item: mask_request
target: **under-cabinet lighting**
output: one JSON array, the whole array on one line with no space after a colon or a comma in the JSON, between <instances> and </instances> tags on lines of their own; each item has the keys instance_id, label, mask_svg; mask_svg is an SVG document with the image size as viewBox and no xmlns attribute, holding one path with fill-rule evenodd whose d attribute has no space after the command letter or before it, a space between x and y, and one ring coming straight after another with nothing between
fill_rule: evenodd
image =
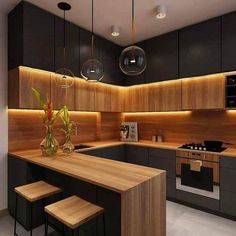
<instances>
[{"instance_id":1,"label":"under-cabinet lighting","mask_svg":"<svg viewBox=\"0 0 236 236\"><path fill-rule=\"evenodd\" d=\"M149 115L147 116L152 115L188 115L192 113L192 111L166 111L164 112L124 112L123 115L126 116L143 115Z\"/></svg>"}]
</instances>

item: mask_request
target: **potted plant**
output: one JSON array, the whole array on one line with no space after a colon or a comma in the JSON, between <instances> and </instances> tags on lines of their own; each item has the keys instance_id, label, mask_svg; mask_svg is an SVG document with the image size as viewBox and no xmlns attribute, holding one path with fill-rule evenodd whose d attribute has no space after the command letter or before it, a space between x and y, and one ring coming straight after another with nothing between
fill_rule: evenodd
<instances>
[{"instance_id":1,"label":"potted plant","mask_svg":"<svg viewBox=\"0 0 236 236\"><path fill-rule=\"evenodd\" d=\"M64 128L62 129L60 129L64 132L66 140L64 146L63 144L62 149L65 154L69 154L73 153L75 148L71 141L71 134L74 130L76 134L77 132L77 127L75 122L70 120L69 112L67 107L65 106L62 113L60 115L64 125Z\"/></svg>"},{"instance_id":2,"label":"potted plant","mask_svg":"<svg viewBox=\"0 0 236 236\"><path fill-rule=\"evenodd\" d=\"M57 152L59 146L58 142L53 135L53 126L60 115L63 112L64 108L63 108L57 112L54 111L52 102L47 98L45 99L47 100L42 99L40 92L34 88L32 88L35 97L39 103L40 107L43 111L42 120L44 125L46 129L46 135L42 142L41 142L40 146L42 153L43 156L54 156Z\"/></svg>"}]
</instances>

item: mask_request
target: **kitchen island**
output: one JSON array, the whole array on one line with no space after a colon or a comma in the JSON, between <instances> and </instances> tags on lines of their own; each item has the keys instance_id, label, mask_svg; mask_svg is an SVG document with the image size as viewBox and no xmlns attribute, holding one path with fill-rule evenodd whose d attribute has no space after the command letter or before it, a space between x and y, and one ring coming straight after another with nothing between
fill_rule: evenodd
<instances>
[{"instance_id":1,"label":"kitchen island","mask_svg":"<svg viewBox=\"0 0 236 236\"><path fill-rule=\"evenodd\" d=\"M52 184L56 184L64 188L65 194L76 194L86 199L106 208L107 235L136 236L142 235L149 236L162 236L166 235L166 175L165 171L160 170L107 159L104 159L78 153L67 156L59 152L56 157L42 157L39 150L27 150L9 153L8 177L9 181L9 211L13 215L14 201L13 190L15 186L40 179L44 179ZM99 224L96 224L88 226L89 230L85 231L84 235L94 235L91 229L95 227L95 232L99 232ZM22 216L21 223L27 227L27 219Z\"/></svg>"}]
</instances>

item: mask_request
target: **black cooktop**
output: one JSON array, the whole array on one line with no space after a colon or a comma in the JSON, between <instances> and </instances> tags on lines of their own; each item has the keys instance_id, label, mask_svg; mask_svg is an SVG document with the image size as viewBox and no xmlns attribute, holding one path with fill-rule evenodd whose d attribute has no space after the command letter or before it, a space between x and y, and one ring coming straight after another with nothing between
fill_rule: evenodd
<instances>
[{"instance_id":1,"label":"black cooktop","mask_svg":"<svg viewBox=\"0 0 236 236\"><path fill-rule=\"evenodd\" d=\"M191 150L202 151L217 152L221 152L225 150L226 148L223 147L219 148L208 148L204 145L200 143L188 143L190 144L185 144L179 147L179 148Z\"/></svg>"}]
</instances>

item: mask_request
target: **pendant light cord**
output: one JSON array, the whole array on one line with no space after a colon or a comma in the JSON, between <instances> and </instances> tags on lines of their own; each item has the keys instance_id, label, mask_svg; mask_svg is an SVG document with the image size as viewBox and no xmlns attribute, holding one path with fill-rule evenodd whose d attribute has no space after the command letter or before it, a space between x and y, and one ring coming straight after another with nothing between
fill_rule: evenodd
<instances>
[{"instance_id":1,"label":"pendant light cord","mask_svg":"<svg viewBox=\"0 0 236 236\"><path fill-rule=\"evenodd\" d=\"M66 12L64 9L64 43L63 41L64 47L63 51L64 57L64 63L63 61L64 64L64 68L66 65L65 66L66 60L65 61L66 56Z\"/></svg>"},{"instance_id":2,"label":"pendant light cord","mask_svg":"<svg viewBox=\"0 0 236 236\"><path fill-rule=\"evenodd\" d=\"M135 39L134 26L135 15L134 8L135 8L134 4L134 0L132 0L132 45L136 44L135 43Z\"/></svg>"},{"instance_id":3,"label":"pendant light cord","mask_svg":"<svg viewBox=\"0 0 236 236\"><path fill-rule=\"evenodd\" d=\"M94 0L92 0L92 47L91 56L93 60L94 54Z\"/></svg>"}]
</instances>

